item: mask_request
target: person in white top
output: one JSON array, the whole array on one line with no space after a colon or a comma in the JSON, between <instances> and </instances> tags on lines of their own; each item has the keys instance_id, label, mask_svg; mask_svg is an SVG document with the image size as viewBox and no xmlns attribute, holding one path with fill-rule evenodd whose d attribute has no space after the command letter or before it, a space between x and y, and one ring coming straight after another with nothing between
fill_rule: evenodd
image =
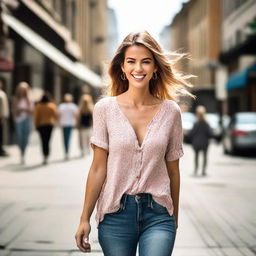
<instances>
[{"instance_id":1,"label":"person in white top","mask_svg":"<svg viewBox=\"0 0 256 256\"><path fill-rule=\"evenodd\" d=\"M6 120L9 116L9 107L6 93L3 90L4 81L1 77L0 79L0 156L8 156L8 153L4 150L3 145L3 127Z\"/></svg>"},{"instance_id":2,"label":"person in white top","mask_svg":"<svg viewBox=\"0 0 256 256\"><path fill-rule=\"evenodd\" d=\"M78 109L77 105L73 102L73 97L72 95L68 93L64 95L64 102L60 104L58 109L59 113L59 122L63 132L63 137L65 152L65 158L66 160L68 159L70 140L72 131L76 124L76 117Z\"/></svg>"}]
</instances>

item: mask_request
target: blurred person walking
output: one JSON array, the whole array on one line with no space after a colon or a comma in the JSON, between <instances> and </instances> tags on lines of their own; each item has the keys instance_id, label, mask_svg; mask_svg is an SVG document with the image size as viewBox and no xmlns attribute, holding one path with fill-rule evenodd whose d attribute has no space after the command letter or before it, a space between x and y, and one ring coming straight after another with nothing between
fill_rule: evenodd
<instances>
[{"instance_id":1,"label":"blurred person walking","mask_svg":"<svg viewBox=\"0 0 256 256\"><path fill-rule=\"evenodd\" d=\"M111 79L108 95L113 97L105 97L97 102L93 111L93 135L91 139L91 144L94 150L94 154L87 181L84 204L79 226L76 235L76 242L79 249L84 252L90 252L89 235L91 228L89 221L97 201L97 210L96 219L98 226L98 237L105 256L135 256L137 245L139 245L139 256L170 256L173 249L178 223L179 195L180 178L179 173L179 158L183 155L181 115L180 109L174 99L180 94L192 95L185 88L190 85L186 78L177 74L173 67L173 64L157 43L148 32L130 33L124 40L110 64L109 72Z\"/></svg>"},{"instance_id":2,"label":"blurred person walking","mask_svg":"<svg viewBox=\"0 0 256 256\"><path fill-rule=\"evenodd\" d=\"M81 156L83 156L90 153L90 145L89 143L91 135L92 118L93 106L93 102L92 97L88 94L84 94L81 98L77 115L77 124L79 135L79 141L81 152Z\"/></svg>"},{"instance_id":3,"label":"blurred person walking","mask_svg":"<svg viewBox=\"0 0 256 256\"><path fill-rule=\"evenodd\" d=\"M51 95L47 92L45 92L42 97L39 103L36 104L34 112L34 120L35 126L38 132L40 137L43 156L44 157L43 164L47 164L50 151L49 145L52 133L53 128L58 118L57 108L56 104L52 102L51 97Z\"/></svg>"},{"instance_id":4,"label":"blurred person walking","mask_svg":"<svg viewBox=\"0 0 256 256\"><path fill-rule=\"evenodd\" d=\"M9 116L9 106L7 96L4 90L4 80L1 76L0 78L0 157L4 157L9 155L8 154L3 147L3 132L4 125Z\"/></svg>"},{"instance_id":5,"label":"blurred person walking","mask_svg":"<svg viewBox=\"0 0 256 256\"><path fill-rule=\"evenodd\" d=\"M194 125L189 135L189 137L191 140L192 148L193 146L195 156L194 157L194 175L198 175L197 174L199 163L199 154L202 150L203 156L202 176L206 176L207 156L208 148L209 144L209 140L212 136L212 132L210 127L206 120L205 115L206 117L206 111L205 107L200 105L196 108L196 112L197 120L194 124Z\"/></svg>"},{"instance_id":6,"label":"blurred person walking","mask_svg":"<svg viewBox=\"0 0 256 256\"><path fill-rule=\"evenodd\" d=\"M69 148L71 135L72 131L76 124L76 118L78 109L77 105L73 102L73 97L71 94L67 93L64 96L64 102L60 104L58 108L59 120L60 125L62 128L63 135L63 139L65 151L65 159L67 160L69 157Z\"/></svg>"},{"instance_id":7,"label":"blurred person walking","mask_svg":"<svg viewBox=\"0 0 256 256\"><path fill-rule=\"evenodd\" d=\"M21 157L21 164L25 164L25 153L28 143L32 127L32 114L34 105L32 101L29 97L29 85L28 83L23 81L24 82L20 82L17 86L15 95L12 104L12 113L14 120L16 131L16 135L17 143L20 149Z\"/></svg>"}]
</instances>

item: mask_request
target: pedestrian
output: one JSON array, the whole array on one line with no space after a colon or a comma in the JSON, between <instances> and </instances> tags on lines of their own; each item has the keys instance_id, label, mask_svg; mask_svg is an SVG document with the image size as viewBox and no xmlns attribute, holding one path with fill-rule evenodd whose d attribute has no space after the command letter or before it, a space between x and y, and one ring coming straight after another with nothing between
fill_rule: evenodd
<instances>
[{"instance_id":1,"label":"pedestrian","mask_svg":"<svg viewBox=\"0 0 256 256\"><path fill-rule=\"evenodd\" d=\"M91 144L94 150L94 154L87 181L84 206L76 236L76 243L80 250L84 252L90 251L89 237L90 229L90 217L98 199L96 219L98 227L98 238L105 256L135 256L137 245L139 245L139 256L170 256L173 249L178 223L179 193L179 159L183 154L182 139L183 141L180 109L175 100L178 92L189 94L185 88L189 83L183 76L176 74L171 61L147 31L138 33L131 33L124 39L110 65L109 71L111 82L109 89L109 97L104 98L96 103L93 113L93 135L91 139Z\"/></svg>"},{"instance_id":2,"label":"pedestrian","mask_svg":"<svg viewBox=\"0 0 256 256\"><path fill-rule=\"evenodd\" d=\"M34 105L32 101L29 96L29 85L27 82L21 81L17 86L15 95L12 104L12 113L15 125L17 143L20 150L21 160L21 164L25 164L25 153L28 143L32 127L32 114Z\"/></svg>"},{"instance_id":3,"label":"pedestrian","mask_svg":"<svg viewBox=\"0 0 256 256\"><path fill-rule=\"evenodd\" d=\"M84 156L84 154L89 154L90 152L90 147L89 143L91 135L92 119L93 106L93 102L92 97L88 94L84 94L81 98L77 115L77 124L79 136L79 141L81 153L81 156Z\"/></svg>"},{"instance_id":4,"label":"pedestrian","mask_svg":"<svg viewBox=\"0 0 256 256\"><path fill-rule=\"evenodd\" d=\"M205 115L206 117L206 110L204 106L201 105L196 108L196 112L197 120L194 124L194 125L189 135L194 152L194 175L197 175L198 168L199 162L199 153L202 152L203 154L202 176L206 176L207 156L208 147L209 143L209 140L212 136L212 132L210 127L206 120Z\"/></svg>"},{"instance_id":5,"label":"pedestrian","mask_svg":"<svg viewBox=\"0 0 256 256\"><path fill-rule=\"evenodd\" d=\"M3 133L4 125L9 116L9 106L7 96L4 90L4 80L1 76L0 78L0 157L4 157L9 155L8 154L3 147Z\"/></svg>"},{"instance_id":6,"label":"pedestrian","mask_svg":"<svg viewBox=\"0 0 256 256\"><path fill-rule=\"evenodd\" d=\"M43 160L43 164L47 164L48 162L48 158L50 153L50 149L49 145L53 128L58 118L57 108L56 104L52 102L51 97L51 95L47 92L45 92L42 97L39 103L37 103L35 109L34 114L34 118L35 126L39 134L41 142L42 151L44 159Z\"/></svg>"},{"instance_id":7,"label":"pedestrian","mask_svg":"<svg viewBox=\"0 0 256 256\"><path fill-rule=\"evenodd\" d=\"M65 152L65 159L66 161L69 157L69 148L71 135L72 131L76 124L76 118L78 109L77 105L73 102L73 97L70 93L66 93L63 98L64 102L60 104L58 109L59 119L60 126L62 127L63 137L64 146Z\"/></svg>"}]
</instances>

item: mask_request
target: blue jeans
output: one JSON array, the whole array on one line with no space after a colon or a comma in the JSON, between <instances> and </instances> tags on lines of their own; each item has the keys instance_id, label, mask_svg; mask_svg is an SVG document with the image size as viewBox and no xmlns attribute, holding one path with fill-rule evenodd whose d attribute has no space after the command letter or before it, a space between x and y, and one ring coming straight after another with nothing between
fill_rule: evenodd
<instances>
[{"instance_id":1,"label":"blue jeans","mask_svg":"<svg viewBox=\"0 0 256 256\"><path fill-rule=\"evenodd\" d=\"M71 134L73 127L74 126L65 126L61 129L63 129L63 136L65 151L65 153L68 153L69 151L69 147Z\"/></svg>"},{"instance_id":2,"label":"blue jeans","mask_svg":"<svg viewBox=\"0 0 256 256\"><path fill-rule=\"evenodd\" d=\"M123 195L120 208L116 213L106 214L103 221L99 223L98 232L99 242L105 256L135 256L136 254L137 245L139 245L139 256L170 256L172 252L176 235L176 225L174 216L170 216L166 208L155 202L150 194L142 193L144 194L130 195Z\"/></svg>"},{"instance_id":3,"label":"blue jeans","mask_svg":"<svg viewBox=\"0 0 256 256\"><path fill-rule=\"evenodd\" d=\"M29 137L31 130L32 125L31 123L31 119L29 118L25 118L24 120L15 123L16 129L16 135L17 143L21 151L21 154L24 155L28 142Z\"/></svg>"}]
</instances>

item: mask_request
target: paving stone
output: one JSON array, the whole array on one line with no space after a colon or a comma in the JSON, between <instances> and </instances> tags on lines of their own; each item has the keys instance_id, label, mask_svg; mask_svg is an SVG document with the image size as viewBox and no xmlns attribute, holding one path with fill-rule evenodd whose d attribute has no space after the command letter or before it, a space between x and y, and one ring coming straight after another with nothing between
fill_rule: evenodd
<instances>
[{"instance_id":1,"label":"paving stone","mask_svg":"<svg viewBox=\"0 0 256 256\"><path fill-rule=\"evenodd\" d=\"M76 228L77 220L77 211L75 207L65 206L50 206L46 207L35 215L33 221L31 220L29 224L26 228L8 247L9 249L16 250L52 250L57 251L70 250L74 250L77 248L75 242L74 236ZM33 215L33 209L29 213Z\"/></svg>"},{"instance_id":2,"label":"paving stone","mask_svg":"<svg viewBox=\"0 0 256 256\"><path fill-rule=\"evenodd\" d=\"M212 254L212 249L208 248L196 248L191 247L187 248L174 248L173 255L178 256L216 256Z\"/></svg>"},{"instance_id":3,"label":"paving stone","mask_svg":"<svg viewBox=\"0 0 256 256\"><path fill-rule=\"evenodd\" d=\"M101 252L96 251L92 250L92 252L87 254L80 252L74 252L69 255L72 256L83 256L87 255L90 256L103 256L105 255Z\"/></svg>"},{"instance_id":4,"label":"paving stone","mask_svg":"<svg viewBox=\"0 0 256 256\"><path fill-rule=\"evenodd\" d=\"M18 234L22 232L26 227L30 220L29 216L25 214L20 214L17 214L15 218L13 218L11 222L7 226L2 229L1 228L0 239L0 244L3 248L4 247L16 238Z\"/></svg>"},{"instance_id":5,"label":"paving stone","mask_svg":"<svg viewBox=\"0 0 256 256\"><path fill-rule=\"evenodd\" d=\"M5 250L0 250L0 256L10 256L8 254L9 252Z\"/></svg>"},{"instance_id":6,"label":"paving stone","mask_svg":"<svg viewBox=\"0 0 256 256\"><path fill-rule=\"evenodd\" d=\"M46 252L30 251L12 251L9 256L69 256L69 253L67 252Z\"/></svg>"}]
</instances>

